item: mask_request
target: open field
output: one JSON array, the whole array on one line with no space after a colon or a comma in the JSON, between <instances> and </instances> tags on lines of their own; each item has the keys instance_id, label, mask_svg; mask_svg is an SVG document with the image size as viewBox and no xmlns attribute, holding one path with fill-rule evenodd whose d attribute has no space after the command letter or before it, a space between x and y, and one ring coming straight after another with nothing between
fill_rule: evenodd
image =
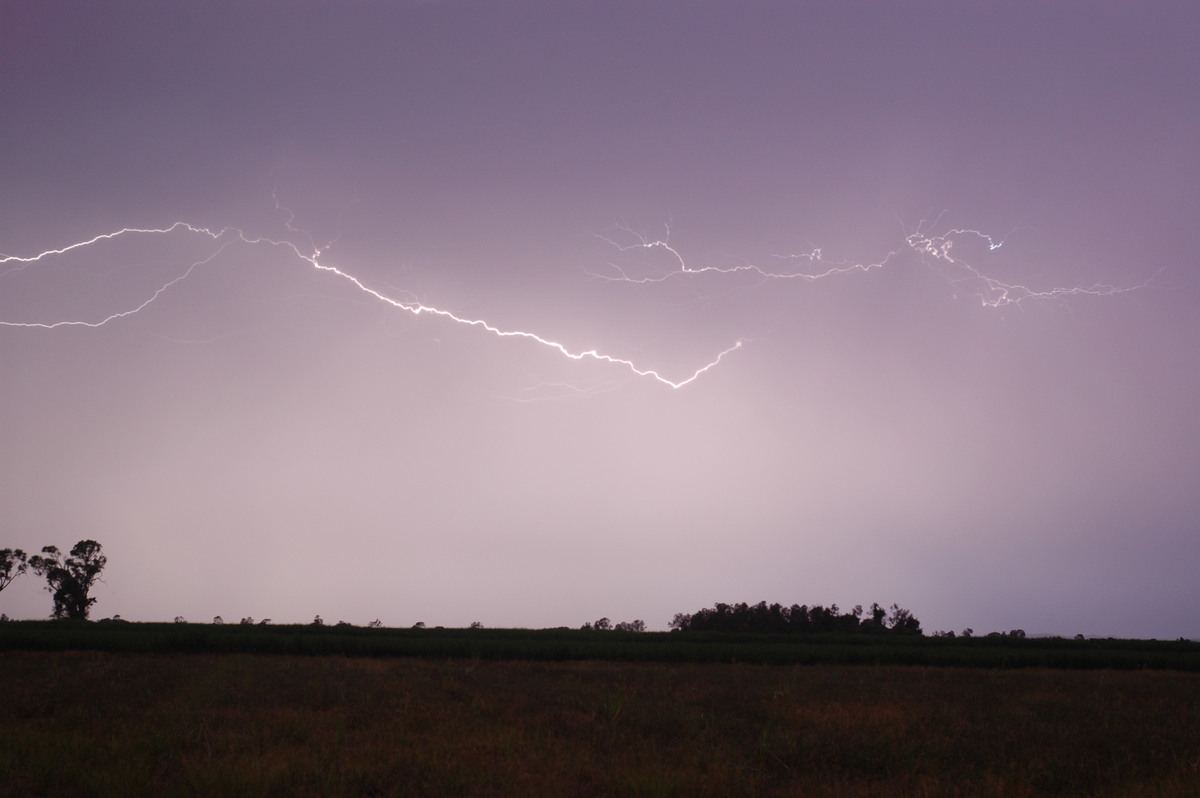
<instances>
[{"instance_id":1,"label":"open field","mask_svg":"<svg viewBox=\"0 0 1200 798\"><path fill-rule=\"evenodd\" d=\"M987 667L1038 667L1095 669L1167 669L1200 672L1200 643L1192 641L984 637L950 638L913 635L723 633L714 632L646 633L560 629L403 629L342 626L38 621L0 623L0 650L84 650L171 653L257 653L385 657L404 656L552 661L589 660L765 664L877 664Z\"/></svg>"},{"instance_id":2,"label":"open field","mask_svg":"<svg viewBox=\"0 0 1200 798\"><path fill-rule=\"evenodd\" d=\"M1008 796L1075 795L1195 796L1200 789L1200 675L1173 671L1068 670L836 665L779 666L642 662L547 662L459 658L15 651L0 652L0 795L138 796L209 795L237 796L600 795Z\"/></svg>"}]
</instances>

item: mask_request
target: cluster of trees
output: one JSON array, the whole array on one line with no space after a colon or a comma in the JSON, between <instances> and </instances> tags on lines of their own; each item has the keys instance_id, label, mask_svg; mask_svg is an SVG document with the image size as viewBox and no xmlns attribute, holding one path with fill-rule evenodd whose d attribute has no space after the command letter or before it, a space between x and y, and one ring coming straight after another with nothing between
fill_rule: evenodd
<instances>
[{"instance_id":1,"label":"cluster of trees","mask_svg":"<svg viewBox=\"0 0 1200 798\"><path fill-rule=\"evenodd\" d=\"M586 630L607 630L620 631L641 632L645 632L645 625L644 621L640 619L618 622L614 625L607 616L592 622L587 622L582 625L581 629Z\"/></svg>"},{"instance_id":2,"label":"cluster of trees","mask_svg":"<svg viewBox=\"0 0 1200 798\"><path fill-rule=\"evenodd\" d=\"M707 631L773 633L867 633L922 634L920 622L910 611L893 604L888 610L875 603L866 612L860 604L843 614L835 603L829 607L800 605L785 607L777 603L769 605L764 601L754 605L742 603L732 605L719 603L691 614L677 613L669 625L673 631Z\"/></svg>"},{"instance_id":3,"label":"cluster of trees","mask_svg":"<svg viewBox=\"0 0 1200 798\"><path fill-rule=\"evenodd\" d=\"M1007 632L992 631L986 634L986 638L997 638L1024 639L1027 633L1022 629L1014 629ZM938 631L933 633L932 637L940 637L953 638L957 637L970 638L975 636L974 630L970 627L963 629L961 633L957 634L952 630L948 631ZM1083 635L1079 634L1074 638L1080 640L1085 639Z\"/></svg>"},{"instance_id":4,"label":"cluster of trees","mask_svg":"<svg viewBox=\"0 0 1200 798\"><path fill-rule=\"evenodd\" d=\"M762 601L755 605L719 603L691 614L677 613L669 625L671 630L768 633L865 633L922 634L920 622L910 611L893 604L888 610L875 603L867 611L860 605L842 613L836 604L829 607L800 605L787 607ZM107 563L100 544L93 540L81 540L64 557L55 546L44 547L41 554L29 557L20 549L0 549L0 592L27 570L45 578L54 603L52 618L87 620L91 606L97 601L88 594ZM646 625L641 619L613 623L606 617L583 624L582 629L645 632ZM1006 636L1024 638L1024 631L1014 630ZM254 618L241 618L240 624L255 624ZM324 621L317 615L313 625L323 625ZM961 635L968 638L973 632L967 628ZM222 624L220 616L213 618L213 624ZM477 620L470 628L483 628ZM369 627L381 627L377 619ZM264 619L257 624L269 624L271 619ZM174 622L183 623L184 619L179 615ZM955 636L952 631L938 635ZM417 623L413 628L422 628L425 624Z\"/></svg>"},{"instance_id":5,"label":"cluster of trees","mask_svg":"<svg viewBox=\"0 0 1200 798\"><path fill-rule=\"evenodd\" d=\"M8 586L14 579L30 570L47 581L47 590L53 594L53 618L87 620L90 609L97 599L89 596L90 590L107 563L100 544L93 540L81 540L65 556L54 546L44 546L41 554L30 557L21 549L0 549L0 591Z\"/></svg>"}]
</instances>

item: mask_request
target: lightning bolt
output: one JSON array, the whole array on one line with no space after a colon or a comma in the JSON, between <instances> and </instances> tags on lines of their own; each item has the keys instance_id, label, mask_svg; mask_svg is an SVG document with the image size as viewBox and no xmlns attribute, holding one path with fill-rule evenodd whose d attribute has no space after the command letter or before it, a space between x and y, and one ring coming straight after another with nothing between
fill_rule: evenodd
<instances>
[{"instance_id":1,"label":"lightning bolt","mask_svg":"<svg viewBox=\"0 0 1200 798\"><path fill-rule=\"evenodd\" d=\"M333 241L318 246L308 234L294 227L294 215L275 198L276 209L286 214L285 225L290 234L302 234L310 247L307 251L292 241L249 235L237 227L209 228L180 221L161 228L124 228L30 256L0 255L0 279L38 263L123 237L164 236L180 232L209 239L216 247L208 256L194 262L133 306L94 320L24 321L0 320L0 327L55 329L62 327L98 328L140 312L234 245L271 247L283 250L301 265L338 277L373 299L415 316L430 315L461 325L475 327L501 338L519 338L534 342L572 360L596 360L626 369L637 377L648 378L674 389L685 387L722 362L724 358L744 345L740 339L688 375L676 380L624 358L591 349L576 351L557 341L526 330L501 328L483 319L466 317L412 298L398 299L366 284L356 276L324 260ZM974 229L951 229L941 234L926 233L924 220L900 245L875 262L834 261L827 259L819 248L800 254L774 256L790 265L785 268L766 268L753 264L693 267L669 241L670 229L665 239L650 239L625 226L618 228L633 239L633 244L622 244L609 237L600 237L622 252L641 249L666 252L674 266L657 274L635 276L612 263L615 274L593 276L608 280L641 284L709 274L750 275L762 280L786 279L815 281L853 272L868 272L884 268L902 252L911 251L953 285L975 294L984 307L995 308L1036 300L1063 299L1074 296L1109 296L1144 288L1153 278L1139 285L1123 287L1097 283L1091 286L1039 289L998 279L953 254L958 241L975 238L991 252L1000 249L1005 242Z\"/></svg>"},{"instance_id":2,"label":"lightning bolt","mask_svg":"<svg viewBox=\"0 0 1200 798\"><path fill-rule=\"evenodd\" d=\"M1009 305L1018 305L1026 301L1065 299L1074 296L1110 296L1137 290L1150 284L1153 277L1140 284L1129 286L1117 286L1099 283L1084 287L1059 287L1038 290L1019 283L1007 283L983 273L980 269L950 254L957 239L971 236L985 242L989 251L997 250L1004 244L1003 240L997 241L988 235L974 229L952 229L940 235L931 235L917 231L905 238L907 245L928 263L942 267L941 273L951 284L965 284L974 283L982 288L975 291L984 307L997 308Z\"/></svg>"},{"instance_id":3,"label":"lightning bolt","mask_svg":"<svg viewBox=\"0 0 1200 798\"><path fill-rule=\"evenodd\" d=\"M898 251L892 251L877 263L830 262L824 259L821 249L817 248L807 253L776 256L781 259L794 262L803 261L817 269L776 271L753 264L730 266L707 265L698 267L691 266L679 251L669 243L670 231L668 227L666 239L650 239L626 226L620 226L620 230L636 240L631 244L622 244L608 236L598 236L622 253L639 249L665 251L675 264L674 268L658 274L631 276L621 267L613 262L609 264L617 276L591 273L590 276L604 280L640 284L664 282L675 277L708 274L745 274L770 279L797 279L807 281L817 281L837 274L857 271L864 272L882 268Z\"/></svg>"},{"instance_id":4,"label":"lightning bolt","mask_svg":"<svg viewBox=\"0 0 1200 798\"><path fill-rule=\"evenodd\" d=\"M22 270L42 261L123 237L166 235L180 231L210 239L218 246L210 255L189 265L183 272L164 283L138 304L96 320L24 321L0 320L0 327L35 328L51 330L63 327L99 328L142 311L216 257L230 245L265 246L284 250L302 264L340 278L374 299L415 316L430 315L458 324L478 328L500 338L516 338L528 340L550 349L571 360L595 360L622 367L637 376L654 380L673 389L685 387L716 366L728 355L742 347L744 341L739 340L715 356L712 360L681 379L672 379L654 369L644 368L627 359L603 353L595 349L576 351L559 342L526 330L502 329L482 319L459 316L448 310L428 305L414 299L408 300L397 299L372 288L353 275L323 260L330 245L314 246L309 254L290 241L249 235L235 226L216 229L197 226L181 221L164 228L125 228L30 256L0 255L0 266L10 266L0 277ZM293 218L289 212L286 226L291 232Z\"/></svg>"},{"instance_id":5,"label":"lightning bolt","mask_svg":"<svg viewBox=\"0 0 1200 798\"><path fill-rule=\"evenodd\" d=\"M763 280L785 279L812 282L851 272L869 272L883 268L905 251L914 252L925 264L935 268L950 284L975 294L984 307L997 308L1029 301L1063 299L1074 296L1109 296L1137 290L1151 284L1153 277L1138 285L1118 286L1098 283L1085 287L1059 287L1039 290L1022 284L1004 282L952 254L955 243L962 239L976 238L985 244L989 252L1000 249L1005 242L974 229L952 229L937 235L923 231L923 221L914 232L905 236L904 243L874 262L839 261L827 259L819 247L805 253L773 256L789 264L787 268L767 268L754 264L692 266L669 241L670 229L664 239L651 239L625 226L617 228L632 239L633 243L621 243L608 236L598 236L621 252L644 250L665 252L674 266L654 274L632 275L615 263L608 264L615 274L590 274L597 279L638 284L665 282L671 279L709 274L731 275L744 274Z\"/></svg>"}]
</instances>

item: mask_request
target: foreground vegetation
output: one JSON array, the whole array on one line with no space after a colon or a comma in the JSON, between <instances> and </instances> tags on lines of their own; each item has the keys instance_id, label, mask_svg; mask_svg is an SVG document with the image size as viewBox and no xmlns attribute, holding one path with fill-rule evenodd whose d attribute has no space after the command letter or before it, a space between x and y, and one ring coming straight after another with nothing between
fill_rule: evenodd
<instances>
[{"instance_id":1,"label":"foreground vegetation","mask_svg":"<svg viewBox=\"0 0 1200 798\"><path fill-rule=\"evenodd\" d=\"M992 796L1093 795L1186 796L1200 793L1200 735L1196 735L1200 675L1168 671L925 668L904 666L792 666L257 655L10 651L0 654L0 769L3 794L30 796L220 796L617 795Z\"/></svg>"},{"instance_id":2,"label":"foreground vegetation","mask_svg":"<svg viewBox=\"0 0 1200 798\"><path fill-rule=\"evenodd\" d=\"M270 625L40 621L0 622L0 650L88 650L136 652L301 654L384 657L403 656L535 660L539 661L606 660L709 663L792 664L874 664L988 667L1029 667L1200 670L1200 642L1185 641L988 637L925 637L920 635L719 633L715 632L649 633L587 630L457 629L399 629L317 625Z\"/></svg>"}]
</instances>

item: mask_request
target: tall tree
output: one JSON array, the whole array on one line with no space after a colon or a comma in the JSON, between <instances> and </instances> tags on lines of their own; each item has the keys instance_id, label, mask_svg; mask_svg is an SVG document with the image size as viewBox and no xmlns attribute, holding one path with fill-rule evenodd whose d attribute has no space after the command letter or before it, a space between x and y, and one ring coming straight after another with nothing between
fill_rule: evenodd
<instances>
[{"instance_id":1,"label":"tall tree","mask_svg":"<svg viewBox=\"0 0 1200 798\"><path fill-rule=\"evenodd\" d=\"M908 610L900 607L896 604L891 605L888 621L889 627L892 632L904 634L921 634L921 629L919 620Z\"/></svg>"},{"instance_id":2,"label":"tall tree","mask_svg":"<svg viewBox=\"0 0 1200 798\"><path fill-rule=\"evenodd\" d=\"M42 554L29 559L29 566L34 572L47 580L47 589L53 594L54 606L52 617L86 620L91 606L97 600L88 595L92 586L105 566L108 559L101 553L101 545L93 540L81 540L73 547L69 556L64 559L56 547L50 546L42 548Z\"/></svg>"},{"instance_id":3,"label":"tall tree","mask_svg":"<svg viewBox=\"0 0 1200 798\"><path fill-rule=\"evenodd\" d=\"M27 564L27 558L25 552L20 549L6 549L0 550L0 591L7 587L16 577L26 572Z\"/></svg>"}]
</instances>

